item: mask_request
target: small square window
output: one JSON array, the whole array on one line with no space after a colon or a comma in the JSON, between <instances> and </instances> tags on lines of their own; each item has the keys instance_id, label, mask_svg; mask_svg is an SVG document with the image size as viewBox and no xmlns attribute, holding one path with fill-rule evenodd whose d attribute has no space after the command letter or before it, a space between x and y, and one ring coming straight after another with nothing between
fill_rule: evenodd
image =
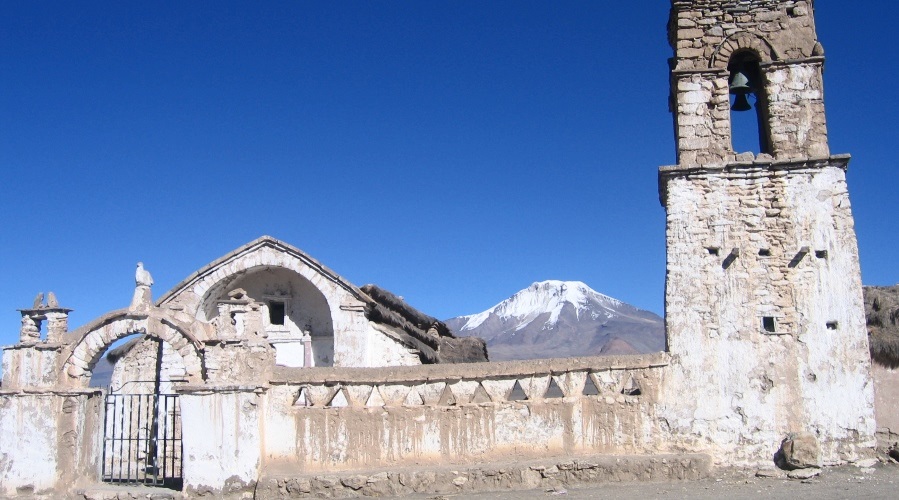
<instances>
[{"instance_id":1,"label":"small square window","mask_svg":"<svg viewBox=\"0 0 899 500\"><path fill-rule=\"evenodd\" d=\"M762 249L760 249L758 253L760 257L761 256L766 257L771 256L771 252L770 249L764 248Z\"/></svg>"},{"instance_id":2,"label":"small square window","mask_svg":"<svg viewBox=\"0 0 899 500\"><path fill-rule=\"evenodd\" d=\"M282 301L268 301L269 317L269 323L272 325L285 325L285 303Z\"/></svg>"},{"instance_id":3,"label":"small square window","mask_svg":"<svg viewBox=\"0 0 899 500\"><path fill-rule=\"evenodd\" d=\"M707 247L707 250L709 254L715 256L719 255L719 248L717 247Z\"/></svg>"},{"instance_id":4,"label":"small square window","mask_svg":"<svg viewBox=\"0 0 899 500\"><path fill-rule=\"evenodd\" d=\"M825 259L829 256L827 250L818 250L816 251L815 252L815 256L820 259Z\"/></svg>"},{"instance_id":5,"label":"small square window","mask_svg":"<svg viewBox=\"0 0 899 500\"><path fill-rule=\"evenodd\" d=\"M838 322L836 321L828 321L826 324L826 328L829 330L837 330L838 328Z\"/></svg>"},{"instance_id":6,"label":"small square window","mask_svg":"<svg viewBox=\"0 0 899 500\"><path fill-rule=\"evenodd\" d=\"M762 327L764 331L768 333L772 333L776 332L776 322L774 317L770 316L766 316L762 318Z\"/></svg>"}]
</instances>

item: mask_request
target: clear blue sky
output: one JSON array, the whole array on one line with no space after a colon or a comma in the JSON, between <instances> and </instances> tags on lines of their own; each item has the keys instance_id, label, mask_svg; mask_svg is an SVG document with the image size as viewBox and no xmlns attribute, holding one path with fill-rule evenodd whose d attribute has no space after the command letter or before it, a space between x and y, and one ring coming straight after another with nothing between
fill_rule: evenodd
<instances>
[{"instance_id":1,"label":"clear blue sky","mask_svg":"<svg viewBox=\"0 0 899 500\"><path fill-rule=\"evenodd\" d=\"M671 117L667 109L667 1L632 2L193 2L4 2L0 7L0 278L0 345L17 340L19 313L39 291L55 290L63 306L73 308L72 327L130 302L135 262L142 260L154 276L156 298L201 266L266 233L303 249L357 285L373 282L404 296L413 306L442 319L483 310L538 279L582 280L598 291L662 314L664 274L664 213L657 196L657 167L675 162ZM898 14L890 2L865 3L817 1L818 31L827 55L825 86L832 152L853 154L849 179L866 285L899 283L896 157L899 67L890 57Z\"/></svg>"}]
</instances>

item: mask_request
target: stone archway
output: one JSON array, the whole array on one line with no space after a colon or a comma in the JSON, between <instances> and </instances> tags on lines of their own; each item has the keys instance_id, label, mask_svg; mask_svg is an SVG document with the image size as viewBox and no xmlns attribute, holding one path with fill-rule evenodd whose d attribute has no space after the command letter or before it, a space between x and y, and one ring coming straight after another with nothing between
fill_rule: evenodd
<instances>
[{"instance_id":1,"label":"stone archway","mask_svg":"<svg viewBox=\"0 0 899 500\"><path fill-rule=\"evenodd\" d=\"M117 340L136 333L160 339L171 345L182 357L188 380L193 383L202 383L204 375L200 344L189 332L187 328L158 310L152 310L148 313L134 313L127 310L121 310L109 314L88 325L77 332L76 340L72 342L60 371L60 383L64 386L87 387L94 367L108 347Z\"/></svg>"},{"instance_id":2,"label":"stone archway","mask_svg":"<svg viewBox=\"0 0 899 500\"><path fill-rule=\"evenodd\" d=\"M779 55L771 43L767 40L756 34L747 32L738 32L728 37L716 48L711 57L710 62L710 67L718 69L726 69L731 57L736 51L747 50L756 54L762 63L768 63L780 59Z\"/></svg>"}]
</instances>

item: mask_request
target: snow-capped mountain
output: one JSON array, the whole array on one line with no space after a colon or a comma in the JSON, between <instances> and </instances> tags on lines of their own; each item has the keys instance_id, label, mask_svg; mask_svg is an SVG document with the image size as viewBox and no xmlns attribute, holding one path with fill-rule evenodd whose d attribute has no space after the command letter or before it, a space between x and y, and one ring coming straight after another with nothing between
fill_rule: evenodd
<instances>
[{"instance_id":1,"label":"snow-capped mountain","mask_svg":"<svg viewBox=\"0 0 899 500\"><path fill-rule=\"evenodd\" d=\"M487 342L490 359L496 361L504 360L654 352L664 350L664 320L657 315L595 291L582 282L549 280L535 283L482 313L454 318L445 322L459 335L481 337Z\"/></svg>"}]
</instances>

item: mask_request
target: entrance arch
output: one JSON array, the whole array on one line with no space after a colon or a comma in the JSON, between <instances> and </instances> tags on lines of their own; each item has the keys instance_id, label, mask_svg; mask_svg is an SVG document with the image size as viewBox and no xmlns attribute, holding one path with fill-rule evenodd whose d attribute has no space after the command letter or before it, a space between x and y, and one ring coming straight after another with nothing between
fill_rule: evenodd
<instances>
[{"instance_id":1,"label":"entrance arch","mask_svg":"<svg viewBox=\"0 0 899 500\"><path fill-rule=\"evenodd\" d=\"M60 382L63 386L88 387L94 367L108 347L117 340L136 333L159 339L171 345L182 357L188 381L197 384L202 383L204 378L204 367L200 344L189 332L189 329L155 308L148 313L136 313L125 310L114 311L72 333L73 339L60 371Z\"/></svg>"}]
</instances>

